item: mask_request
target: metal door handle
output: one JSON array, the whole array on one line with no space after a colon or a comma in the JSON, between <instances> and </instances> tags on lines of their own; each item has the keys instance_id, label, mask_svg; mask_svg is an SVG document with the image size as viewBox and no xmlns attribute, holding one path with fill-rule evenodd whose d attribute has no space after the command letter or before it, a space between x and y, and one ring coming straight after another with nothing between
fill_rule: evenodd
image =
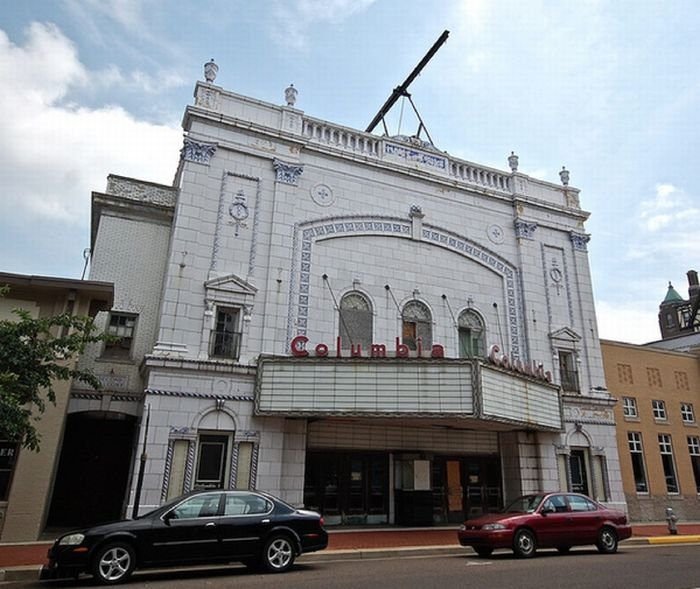
<instances>
[{"instance_id":1,"label":"metal door handle","mask_svg":"<svg viewBox=\"0 0 700 589\"><path fill-rule=\"evenodd\" d=\"M205 527L214 527L216 526L215 522L209 522L205 524Z\"/></svg>"},{"instance_id":2,"label":"metal door handle","mask_svg":"<svg viewBox=\"0 0 700 589\"><path fill-rule=\"evenodd\" d=\"M268 518L264 519L263 519L261 523L270 523L270 519L266 519Z\"/></svg>"}]
</instances>

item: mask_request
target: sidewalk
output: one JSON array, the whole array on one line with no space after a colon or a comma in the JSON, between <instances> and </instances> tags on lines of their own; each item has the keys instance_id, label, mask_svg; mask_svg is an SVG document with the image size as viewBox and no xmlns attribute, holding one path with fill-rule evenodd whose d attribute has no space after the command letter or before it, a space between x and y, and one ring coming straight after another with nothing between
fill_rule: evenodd
<instances>
[{"instance_id":1,"label":"sidewalk","mask_svg":"<svg viewBox=\"0 0 700 589\"><path fill-rule=\"evenodd\" d=\"M328 550L304 556L305 561L347 558L376 558L380 557L455 552L470 552L457 544L456 527L434 528L384 528L340 530L330 530ZM40 566L45 563L47 551L52 542L34 542L20 544L0 543L0 581L37 580ZM678 524L678 535L670 536L665 523L655 523L633 524L633 537L622 544L663 544L700 542L700 522Z\"/></svg>"}]
</instances>

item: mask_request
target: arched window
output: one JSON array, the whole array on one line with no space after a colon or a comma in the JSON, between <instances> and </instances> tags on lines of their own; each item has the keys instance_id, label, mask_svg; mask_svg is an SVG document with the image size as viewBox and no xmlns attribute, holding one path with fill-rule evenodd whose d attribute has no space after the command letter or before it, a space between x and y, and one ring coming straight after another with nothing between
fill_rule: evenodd
<instances>
[{"instance_id":1,"label":"arched window","mask_svg":"<svg viewBox=\"0 0 700 589\"><path fill-rule=\"evenodd\" d=\"M341 345L342 349L349 349L353 344L355 347L359 344L364 350L369 349L372 339L373 317L371 305L366 297L360 293L356 292L349 292L343 296L340 302L339 325L339 333L341 340Z\"/></svg>"},{"instance_id":2,"label":"arched window","mask_svg":"<svg viewBox=\"0 0 700 589\"><path fill-rule=\"evenodd\" d=\"M406 345L411 350L417 350L417 338L421 338L423 349L429 349L432 345L432 319L430 311L426 305L422 302L413 300L408 302L404 307L402 313L402 343Z\"/></svg>"},{"instance_id":3,"label":"arched window","mask_svg":"<svg viewBox=\"0 0 700 589\"><path fill-rule=\"evenodd\" d=\"M459 357L464 358L477 357L485 355L484 326L480 317L475 311L467 309L460 314L458 320L459 352Z\"/></svg>"}]
</instances>

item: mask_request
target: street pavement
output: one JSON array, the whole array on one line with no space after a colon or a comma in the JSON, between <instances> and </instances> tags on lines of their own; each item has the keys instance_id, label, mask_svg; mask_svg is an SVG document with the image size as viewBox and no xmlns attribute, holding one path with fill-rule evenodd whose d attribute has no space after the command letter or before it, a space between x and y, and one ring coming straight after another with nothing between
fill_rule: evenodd
<instances>
[{"instance_id":1,"label":"street pavement","mask_svg":"<svg viewBox=\"0 0 700 589\"><path fill-rule=\"evenodd\" d=\"M329 546L327 550L302 556L300 561L305 563L344 560L363 560L417 556L439 555L443 556L470 553L470 549L461 548L457 542L456 527L443 528L387 528L344 530L330 530L329 535ZM35 542L20 544L0 543L0 581L36 580L41 566L46 560L46 553L51 542ZM678 535L669 535L665 523L653 523L633 525L633 537L621 545L651 545L700 543L700 522L678 525Z\"/></svg>"}]
</instances>

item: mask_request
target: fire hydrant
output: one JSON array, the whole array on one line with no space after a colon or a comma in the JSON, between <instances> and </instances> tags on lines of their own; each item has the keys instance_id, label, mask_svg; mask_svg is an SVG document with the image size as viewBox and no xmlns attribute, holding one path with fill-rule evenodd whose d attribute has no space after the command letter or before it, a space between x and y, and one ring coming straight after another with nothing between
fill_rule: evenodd
<instances>
[{"instance_id":1,"label":"fire hydrant","mask_svg":"<svg viewBox=\"0 0 700 589\"><path fill-rule=\"evenodd\" d=\"M677 526L678 516L676 515L671 507L666 507L666 518L669 534L674 535L678 534Z\"/></svg>"}]
</instances>

